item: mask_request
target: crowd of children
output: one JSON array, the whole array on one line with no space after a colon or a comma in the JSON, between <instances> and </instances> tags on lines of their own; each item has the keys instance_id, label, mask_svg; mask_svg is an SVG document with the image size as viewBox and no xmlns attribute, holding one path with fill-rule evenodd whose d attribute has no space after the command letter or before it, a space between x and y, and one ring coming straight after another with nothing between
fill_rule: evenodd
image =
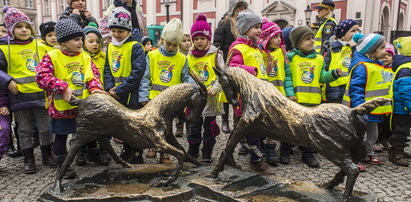
<instances>
[{"instance_id":1,"label":"crowd of children","mask_svg":"<svg viewBox=\"0 0 411 202\"><path fill-rule=\"evenodd\" d=\"M120 6L113 9L106 24L111 36L111 43L105 44L98 25L93 19L86 25L87 20L75 21L69 18L54 22L47 22L40 25L41 39L36 38L34 28L27 15L15 8L4 7L4 21L0 28L0 160L4 155L17 156L12 140L11 121L16 123L19 149L24 157L24 172L28 174L35 173L37 169L35 164L33 134L38 133L43 165L52 167L61 166L67 153L67 141L69 134L76 135L77 106L70 104L73 99L84 99L94 93L107 93L128 109L139 109L170 86L182 83L194 83L187 71L196 73L207 88L207 104L198 123L186 123L186 135L188 143L188 155L208 163L212 163L214 146L220 130L215 117L222 115L228 120L228 111L222 88L213 69L217 65L223 68L227 66L241 68L258 78L271 83L283 96L306 107L315 107L323 103L341 103L353 108L376 97L393 98L393 102L379 107L363 118L368 123L365 141L368 155L364 162L379 165L381 161L374 153L378 147L377 140L389 151L389 160L400 166L409 166L407 158L411 157L405 150L411 124L411 64L411 37L399 38L391 44L380 34L361 35L356 20L346 19L337 24L334 19L330 17L335 6L331 0L325 0L318 6L320 17L326 18L317 33L307 26L280 28L277 24L248 10L243 11L247 6L241 1L233 17L220 23L229 23L232 35L237 36L224 53L212 44L213 32L205 15L199 14L191 27L190 33L184 33L181 20L174 18L164 28L157 48L149 36L141 36L136 30L133 14L127 9ZM256 138L251 132L241 144L247 146L241 149L243 154L250 153L250 168L263 174L271 174L275 171L268 164L289 163L293 145L282 141L279 149L280 155L276 155L276 142L272 139ZM97 141L92 141L78 151L76 165L85 166L87 161L106 166L111 159ZM120 157L130 163L144 163L143 150L135 150L124 141ZM320 167L313 149L300 146L302 162L311 167ZM191 109L187 108L177 116L176 137L183 137L183 124ZM242 115L241 97L239 97L240 106L233 108L234 126ZM146 150L146 158L157 158L155 148ZM166 164L171 163L169 155L161 153L160 162ZM65 178L75 177L75 172L71 169L66 172ZM224 120L224 132L229 132L228 121ZM358 164L360 170L365 170L365 166ZM392 133L388 128L392 124Z\"/></svg>"}]
</instances>

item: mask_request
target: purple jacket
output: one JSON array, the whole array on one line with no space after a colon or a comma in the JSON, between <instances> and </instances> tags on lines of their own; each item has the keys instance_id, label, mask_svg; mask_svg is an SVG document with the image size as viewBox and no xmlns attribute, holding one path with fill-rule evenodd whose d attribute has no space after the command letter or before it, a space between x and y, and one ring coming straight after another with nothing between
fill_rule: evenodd
<instances>
[{"instance_id":1,"label":"purple jacket","mask_svg":"<svg viewBox=\"0 0 411 202\"><path fill-rule=\"evenodd\" d=\"M8 94L7 89L3 88L0 88L0 107L6 107L4 106L8 107L9 103L8 98Z\"/></svg>"}]
</instances>

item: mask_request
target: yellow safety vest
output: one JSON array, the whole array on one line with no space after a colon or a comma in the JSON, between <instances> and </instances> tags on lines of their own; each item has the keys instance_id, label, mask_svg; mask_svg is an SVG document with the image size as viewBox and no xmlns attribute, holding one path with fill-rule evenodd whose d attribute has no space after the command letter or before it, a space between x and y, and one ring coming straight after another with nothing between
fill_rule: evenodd
<instances>
[{"instance_id":1,"label":"yellow safety vest","mask_svg":"<svg viewBox=\"0 0 411 202\"><path fill-rule=\"evenodd\" d=\"M236 49L236 50L240 51L243 57L244 65L255 67L258 69L257 78L259 78L263 80L268 80L267 74L266 71L266 66L265 68L263 57L261 52L260 49L251 47L245 44L236 44L232 49L232 50Z\"/></svg>"},{"instance_id":2,"label":"yellow safety vest","mask_svg":"<svg viewBox=\"0 0 411 202\"><path fill-rule=\"evenodd\" d=\"M24 93L32 93L43 92L43 90L39 88L36 82L36 67L41 59L40 57L45 54L40 51L45 49L38 47L43 46L41 43L37 43L35 39L31 43L24 45L11 44L9 45L0 45L0 48L3 52L5 57L8 64L8 68L7 73L12 76L17 85L19 92Z\"/></svg>"},{"instance_id":3,"label":"yellow safety vest","mask_svg":"<svg viewBox=\"0 0 411 202\"><path fill-rule=\"evenodd\" d=\"M321 102L320 78L323 65L323 58L321 55L317 54L316 58L304 58L296 54L290 63L290 68L293 80L293 84L294 88L298 103L313 104L320 104Z\"/></svg>"},{"instance_id":4,"label":"yellow safety vest","mask_svg":"<svg viewBox=\"0 0 411 202\"><path fill-rule=\"evenodd\" d=\"M94 77L91 66L91 59L89 55L83 52L76 56L72 57L62 54L61 50L55 49L48 53L51 59L52 63L54 67L54 76L68 83L68 87L73 90L74 96L79 99L84 99L89 96L89 92L87 86L87 82L91 81ZM54 104L55 108L59 111L63 111L73 109L79 106L74 106L65 101L62 94L54 94Z\"/></svg>"},{"instance_id":5,"label":"yellow safety vest","mask_svg":"<svg viewBox=\"0 0 411 202\"><path fill-rule=\"evenodd\" d=\"M149 99L152 99L166 89L171 86L176 85L181 83L181 76L183 68L187 59L186 56L179 52L175 56L169 57L165 56L160 53L159 49L148 52L150 64L150 71L151 89L149 95Z\"/></svg>"},{"instance_id":6,"label":"yellow safety vest","mask_svg":"<svg viewBox=\"0 0 411 202\"><path fill-rule=\"evenodd\" d=\"M88 51L83 51L88 54L89 54L93 62L99 70L100 74L100 80L104 85L104 70L106 58L106 54L102 52L99 52L97 56L96 54L93 58Z\"/></svg>"},{"instance_id":7,"label":"yellow safety vest","mask_svg":"<svg viewBox=\"0 0 411 202\"><path fill-rule=\"evenodd\" d=\"M323 42L322 34L323 32L324 27L327 22L331 20L332 21L336 24L337 24L336 20L333 18L329 18L323 22L319 28L314 38L315 41L314 48L318 53L320 53Z\"/></svg>"},{"instance_id":8,"label":"yellow safety vest","mask_svg":"<svg viewBox=\"0 0 411 202\"><path fill-rule=\"evenodd\" d=\"M139 42L133 41L132 42L128 42L124 44L121 46L114 46L114 45L110 43L108 47L108 55L107 55L110 68L112 74L114 78L115 84L115 86L121 85L125 78L129 77L130 74L132 69L131 59L132 51L132 47Z\"/></svg>"},{"instance_id":9,"label":"yellow safety vest","mask_svg":"<svg viewBox=\"0 0 411 202\"><path fill-rule=\"evenodd\" d=\"M284 57L284 55L281 48L277 48L274 52L270 52L273 67L271 71L272 72L267 72L267 77L269 82L273 84L284 96L285 94L284 84L285 78ZM268 60L269 58L267 53L263 51L263 56L266 68L267 67L268 69Z\"/></svg>"},{"instance_id":10,"label":"yellow safety vest","mask_svg":"<svg viewBox=\"0 0 411 202\"><path fill-rule=\"evenodd\" d=\"M364 98L366 102L375 98L382 97L391 99L392 97L390 90L392 83L394 72L393 74L392 68L386 68L378 64L365 62L361 62L352 68L350 72L349 78L351 79L352 73L355 68L361 64L365 65L367 77L365 87L365 93ZM381 106L378 107L369 114L379 115L382 114L387 114L392 112L392 105L390 101ZM349 91L350 81L348 81L344 95L342 103L347 106L350 106L350 102Z\"/></svg>"},{"instance_id":11,"label":"yellow safety vest","mask_svg":"<svg viewBox=\"0 0 411 202\"><path fill-rule=\"evenodd\" d=\"M209 89L211 88L213 84L217 81L217 77L213 69L214 66L215 68L215 55L218 53L212 53L214 54L209 54L203 57L199 58L194 57L191 53L187 56L189 68L198 75L201 80L205 86Z\"/></svg>"},{"instance_id":12,"label":"yellow safety vest","mask_svg":"<svg viewBox=\"0 0 411 202\"><path fill-rule=\"evenodd\" d=\"M332 52L331 50L331 60L329 66L329 70L341 69L343 73L343 76L332 82L329 85L333 87L344 85L346 85L348 81L348 68L342 64L346 63L350 63L352 52L352 50L350 46L343 46L341 51L339 52Z\"/></svg>"}]
</instances>

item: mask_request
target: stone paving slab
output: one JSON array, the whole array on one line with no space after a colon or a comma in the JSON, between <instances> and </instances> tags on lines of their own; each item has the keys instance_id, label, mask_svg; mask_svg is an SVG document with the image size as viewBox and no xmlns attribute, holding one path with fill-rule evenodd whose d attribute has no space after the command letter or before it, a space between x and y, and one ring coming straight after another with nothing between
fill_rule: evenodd
<instances>
[{"instance_id":1,"label":"stone paving slab","mask_svg":"<svg viewBox=\"0 0 411 202\"><path fill-rule=\"evenodd\" d=\"M41 193L52 186L55 176L56 170L42 166L39 147L35 151L38 173L30 175L23 174L23 157L13 158L5 157L0 162L0 201L35 201ZM378 196L378 201L411 201L411 167L400 167L395 165L388 161L387 152L375 154L382 159L383 164L379 166L366 164L367 168L366 172L360 174L355 185L354 190L374 194ZM319 184L327 181L333 177L337 171L337 167L324 158L317 154L318 159L320 163L320 168L311 168L300 162L301 155L297 148L294 148L294 155L291 156L291 163L288 165L280 165L275 167L276 171L276 176L281 176L295 180L310 181ZM78 178L83 178L102 171L106 168L100 166L90 165L83 167L78 167L73 164L73 166L79 175ZM222 151L229 135L223 133L217 137L217 142L213 156L214 160ZM244 170L248 170L248 156L239 156L235 151L235 158L237 162ZM185 138L178 138L179 142L186 148L188 148L187 142ZM120 153L121 146L113 141L112 146ZM109 166L116 167L112 161ZM219 117L217 122L221 123ZM343 184L337 187L342 188ZM409 153L411 148L408 148Z\"/></svg>"}]
</instances>

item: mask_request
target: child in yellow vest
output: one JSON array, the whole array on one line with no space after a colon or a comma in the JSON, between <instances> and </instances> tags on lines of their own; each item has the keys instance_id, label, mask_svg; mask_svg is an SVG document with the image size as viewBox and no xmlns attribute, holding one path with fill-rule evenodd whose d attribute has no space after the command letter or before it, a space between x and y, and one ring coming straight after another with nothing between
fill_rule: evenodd
<instances>
[{"instance_id":1,"label":"child in yellow vest","mask_svg":"<svg viewBox=\"0 0 411 202\"><path fill-rule=\"evenodd\" d=\"M337 22L336 21L333 17L333 12L335 8L335 4L333 0L322 0L320 4L313 8L318 9L318 15L320 22L318 23L319 25L318 30L314 37L315 43L314 49L321 55L323 55L327 50L331 44L330 45L330 40L334 35L334 31L337 26Z\"/></svg>"},{"instance_id":2,"label":"child in yellow vest","mask_svg":"<svg viewBox=\"0 0 411 202\"><path fill-rule=\"evenodd\" d=\"M241 11L236 18L236 25L240 35L237 37L236 41L234 41L229 49L228 58L228 63L230 67L239 67L263 80L268 80L263 58L262 51L257 46L257 42L261 33L262 22L260 17L255 13L247 11ZM247 136L247 142L250 148L249 150L250 154L250 168L258 172L266 174L273 174L274 170L267 165L263 158L261 151L261 138L256 138L251 134ZM234 126L242 115L242 106L233 109L234 113ZM246 142L241 142L242 146L240 150L248 151L245 146Z\"/></svg>"},{"instance_id":3,"label":"child in yellow vest","mask_svg":"<svg viewBox=\"0 0 411 202\"><path fill-rule=\"evenodd\" d=\"M178 19L174 17L164 28L161 37L161 47L148 53L146 60L146 64L147 66L139 88L139 102L146 104L147 102L155 97L168 87L182 83L194 83L188 73L188 64L186 56L179 52L178 48L183 39L182 22ZM160 161L163 163L171 163L167 154L160 154ZM150 157L155 155L153 150L148 150L151 152Z\"/></svg>"},{"instance_id":4,"label":"child in yellow vest","mask_svg":"<svg viewBox=\"0 0 411 202\"><path fill-rule=\"evenodd\" d=\"M116 7L110 15L108 26L112 36L112 41L108 46L108 48L104 72L104 84L105 90L122 104L128 108L133 109L137 109L141 108L138 99L138 89L146 67L146 61L143 46L136 40L140 37L137 32L132 30L131 13L122 7ZM134 164L143 163L142 150L138 150L134 151L127 143L123 143L123 150L120 156L123 160Z\"/></svg>"},{"instance_id":5,"label":"child in yellow vest","mask_svg":"<svg viewBox=\"0 0 411 202\"><path fill-rule=\"evenodd\" d=\"M352 55L352 48L355 44L352 40L353 35L359 32L359 28L358 24L355 20L347 19L340 22L336 29L336 38L337 38L328 50L324 58L326 64L325 69L326 71L333 70L339 68L343 70L343 76L337 79L336 81L326 84L326 98L327 102L332 103L341 103L345 91L345 87L348 81L348 67L350 66Z\"/></svg>"},{"instance_id":6,"label":"child in yellow vest","mask_svg":"<svg viewBox=\"0 0 411 202\"><path fill-rule=\"evenodd\" d=\"M343 99L343 104L353 108L371 99L379 97L391 98L389 91L392 84L393 73L391 67L385 68L380 60L386 58L386 45L384 36L377 34L373 34L363 35L358 33L353 36L353 40L357 43L349 69L349 79ZM367 116L368 119L366 137L366 145L368 156L366 162L377 165L381 164L381 160L375 156L372 146L376 143L378 136L378 128L377 123L382 123L384 119L385 114L390 114L392 111L390 102L389 105L380 106Z\"/></svg>"},{"instance_id":7,"label":"child in yellow vest","mask_svg":"<svg viewBox=\"0 0 411 202\"><path fill-rule=\"evenodd\" d=\"M219 128L216 122L216 116L223 114L222 103L219 102L219 95L222 89L218 82L216 74L212 68L216 66L215 59L217 57L217 62L220 67L224 68L223 52L217 52L218 49L211 44L212 31L205 15L201 14L197 16L195 23L191 26L191 34L194 44L194 48L187 56L190 69L198 75L201 80L206 86L208 90L207 104L206 105L199 123L194 123L191 128L191 132L187 137L189 144L188 154L191 156L196 158L199 154L199 149L201 142L203 143L202 152L202 161L206 163L211 163L211 158L214 146L216 142L215 138L219 133ZM202 134L202 127L204 131Z\"/></svg>"},{"instance_id":8,"label":"child in yellow vest","mask_svg":"<svg viewBox=\"0 0 411 202\"><path fill-rule=\"evenodd\" d=\"M282 34L281 28L275 23L270 21L266 18L263 18L262 32L258 41L260 50L263 50L263 56L266 68L267 68L267 77L268 81L274 85L284 96L286 96L285 89L285 84L290 84L289 82L285 83L286 75L285 68L285 64L288 64L288 60L286 56L285 43ZM265 153L265 158L270 165L275 165L279 162L279 158L276 153L275 149L277 145L273 139L267 138L264 145ZM286 73L290 74L289 71ZM287 75L288 77L291 75Z\"/></svg>"},{"instance_id":9,"label":"child in yellow vest","mask_svg":"<svg viewBox=\"0 0 411 202\"><path fill-rule=\"evenodd\" d=\"M85 35L84 40L84 51L91 56L92 59L94 64L96 65L100 72L100 80L104 85L104 70L106 59L106 55L102 50L103 43L102 42L102 37L101 32L97 29L97 25L94 23L89 23L89 25L84 28L83 31Z\"/></svg>"},{"instance_id":10,"label":"child in yellow vest","mask_svg":"<svg viewBox=\"0 0 411 202\"><path fill-rule=\"evenodd\" d=\"M48 52L54 49L54 47L58 45L57 39L56 37L55 28L56 22L55 22L49 21L51 22L42 23L39 27L41 34L42 43L45 45L46 52Z\"/></svg>"},{"instance_id":11,"label":"child in yellow vest","mask_svg":"<svg viewBox=\"0 0 411 202\"><path fill-rule=\"evenodd\" d=\"M9 7L3 8L5 22L8 33L8 37L6 41L1 41L0 50L0 87L9 89L10 111L14 113L15 119L18 123L18 133L20 137L20 143L24 157L24 172L28 174L35 173L36 169L34 155L34 146L32 141L33 133L33 125L38 128L43 164L55 167L56 163L54 158L51 154L52 135L49 131L49 118L44 107L44 91L38 87L35 78L36 73L35 68L40 60L39 56L45 54L40 51L43 45L34 39L35 33L34 29L28 16L15 8Z\"/></svg>"},{"instance_id":12,"label":"child in yellow vest","mask_svg":"<svg viewBox=\"0 0 411 202\"><path fill-rule=\"evenodd\" d=\"M69 103L73 96L79 99L86 99L90 94L97 93L104 93L100 80L99 70L92 61L89 55L83 51L83 44L82 39L84 35L80 26L70 19L60 20L56 25L56 33L58 42L60 45L60 49L55 49L47 53L43 58L41 62L37 67L37 73L36 78L38 86L47 92L47 103L48 113L51 118L51 132L56 134L55 140L53 148L56 156L59 168L64 161L67 152L66 143L68 134L76 134L76 126L77 106L74 106ZM98 149L97 141L93 141L87 144L87 148L94 151ZM71 178L75 176L75 172L71 170L65 173L66 178Z\"/></svg>"},{"instance_id":13,"label":"child in yellow vest","mask_svg":"<svg viewBox=\"0 0 411 202\"><path fill-rule=\"evenodd\" d=\"M291 71L291 78L287 80L293 84L293 85L285 89L287 97L294 99L298 103L308 107L318 106L321 102L321 96L320 83L327 83L337 80L342 74L342 69L336 69L328 72L324 70L324 66L325 66L323 57L314 50L314 32L309 27L301 26L292 30L290 34L290 39L294 49L287 54L289 65L286 65L286 71ZM314 155L314 150L310 148L300 146L300 150L302 150L302 156L301 160L310 167L319 167L319 164Z\"/></svg>"}]
</instances>

